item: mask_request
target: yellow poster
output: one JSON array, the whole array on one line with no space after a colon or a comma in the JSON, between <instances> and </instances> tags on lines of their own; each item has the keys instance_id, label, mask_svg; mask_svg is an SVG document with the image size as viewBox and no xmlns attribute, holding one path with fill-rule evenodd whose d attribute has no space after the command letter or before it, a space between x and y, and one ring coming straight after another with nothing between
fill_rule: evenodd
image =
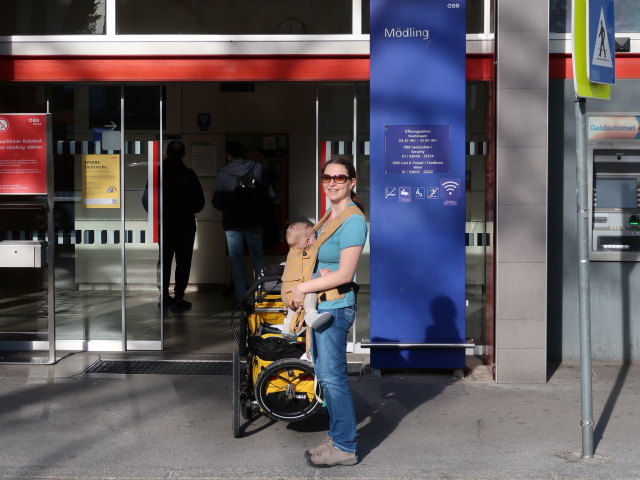
<instances>
[{"instance_id":1,"label":"yellow poster","mask_svg":"<svg viewBox=\"0 0 640 480\"><path fill-rule=\"evenodd\" d=\"M96 155L82 155L82 162L83 192L83 203L86 208L120 208L120 155Z\"/></svg>"}]
</instances>

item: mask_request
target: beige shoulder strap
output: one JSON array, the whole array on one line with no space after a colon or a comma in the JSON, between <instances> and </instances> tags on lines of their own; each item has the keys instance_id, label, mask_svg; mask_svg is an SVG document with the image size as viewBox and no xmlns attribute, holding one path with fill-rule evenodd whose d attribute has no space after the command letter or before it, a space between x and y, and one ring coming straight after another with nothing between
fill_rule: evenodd
<instances>
[{"instance_id":1,"label":"beige shoulder strap","mask_svg":"<svg viewBox=\"0 0 640 480\"><path fill-rule=\"evenodd\" d=\"M306 250L311 260L310 263L314 269L318 251L323 243L329 238L330 238L346 219L353 215L358 214L364 217L364 213L355 205L350 205L336 218L332 221L328 221L331 213L330 209L314 226L315 231L319 232L316 242ZM310 278L312 271L308 273L308 277L302 277L305 278Z\"/></svg>"},{"instance_id":2,"label":"beige shoulder strap","mask_svg":"<svg viewBox=\"0 0 640 480\"><path fill-rule=\"evenodd\" d=\"M331 211L328 211L318 223L314 227L315 230L319 232L317 241L313 245L317 249L329 238L331 237L347 218L355 214L358 214L364 217L364 213L355 205L350 205L332 221L328 221Z\"/></svg>"}]
</instances>

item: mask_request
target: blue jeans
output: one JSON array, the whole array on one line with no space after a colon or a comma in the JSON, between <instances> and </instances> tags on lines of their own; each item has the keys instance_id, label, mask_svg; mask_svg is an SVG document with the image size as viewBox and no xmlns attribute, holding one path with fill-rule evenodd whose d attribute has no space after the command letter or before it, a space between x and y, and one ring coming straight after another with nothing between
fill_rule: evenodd
<instances>
[{"instance_id":1,"label":"blue jeans","mask_svg":"<svg viewBox=\"0 0 640 480\"><path fill-rule=\"evenodd\" d=\"M356 420L350 386L348 382L346 350L347 336L349 329L355 320L355 307L349 307L320 311L332 314L332 319L318 329L309 329L312 333L312 350L313 360L316 376L322 388L330 419L329 435L333 442L334 446L344 451L352 453L356 452Z\"/></svg>"},{"instance_id":2,"label":"blue jeans","mask_svg":"<svg viewBox=\"0 0 640 480\"><path fill-rule=\"evenodd\" d=\"M262 226L242 231L225 231L229 254L231 261L233 282L236 299L240 301L246 290L246 285L244 271L244 245L246 240L246 242L255 272L256 276L264 269L263 248L263 239Z\"/></svg>"}]
</instances>

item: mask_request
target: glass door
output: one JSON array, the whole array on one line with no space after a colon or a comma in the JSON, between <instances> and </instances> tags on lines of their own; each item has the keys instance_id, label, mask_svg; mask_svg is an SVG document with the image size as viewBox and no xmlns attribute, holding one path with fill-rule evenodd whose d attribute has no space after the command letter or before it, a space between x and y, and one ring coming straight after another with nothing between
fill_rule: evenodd
<instances>
[{"instance_id":1,"label":"glass door","mask_svg":"<svg viewBox=\"0 0 640 480\"><path fill-rule=\"evenodd\" d=\"M157 210L144 211L142 198L147 180L158 176L161 98L159 86L127 86L111 85L67 85L50 87L49 94L53 122L55 183L56 240L56 328L58 348L73 350L157 350L162 348L162 309L158 307L159 236L157 232Z\"/></svg>"},{"instance_id":2,"label":"glass door","mask_svg":"<svg viewBox=\"0 0 640 480\"><path fill-rule=\"evenodd\" d=\"M32 169L34 162L25 147L22 133L17 134L12 114L31 113L39 114L46 113L45 87L36 85L7 85L0 85L0 127L3 142L10 140L22 145L21 149L9 149L4 142L0 152L0 362L45 363L48 358L30 351L35 350L47 351L49 338L48 311L49 269L46 263L46 249L43 245L47 235L47 202L46 195L11 194L13 183L18 181L14 173L18 171L30 180L32 175L38 175ZM43 255L34 255L39 251ZM28 251L32 252L29 259Z\"/></svg>"},{"instance_id":3,"label":"glass door","mask_svg":"<svg viewBox=\"0 0 640 480\"><path fill-rule=\"evenodd\" d=\"M160 85L126 85L123 90L124 100L123 122L124 126L123 185L124 205L124 284L125 288L124 313L124 326L127 350L162 350L164 305L160 296L162 263L160 254L161 236L158 219L159 209L161 205L160 188L162 146L161 133L162 129L163 89Z\"/></svg>"},{"instance_id":4,"label":"glass door","mask_svg":"<svg viewBox=\"0 0 640 480\"><path fill-rule=\"evenodd\" d=\"M83 84L4 86L0 91L0 113L51 113L53 155L54 237L48 239L46 203L40 208L32 202L21 201L21 209L0 207L0 241L46 241L55 243L55 264L39 269L4 268L0 280L0 348L4 350L43 350L47 348L48 328L47 268L53 268L55 287L55 334L57 350L94 350L113 351L162 349L162 310L159 306L159 236L158 226L159 196L162 90L160 85ZM152 183L150 209L143 208L142 196L148 181Z\"/></svg>"},{"instance_id":5,"label":"glass door","mask_svg":"<svg viewBox=\"0 0 640 480\"><path fill-rule=\"evenodd\" d=\"M369 205L369 84L340 83L342 84L319 84L317 93L318 109L319 173L328 160L338 157L345 157L354 162L358 178L356 193L365 207L365 216L370 216ZM359 286L357 316L349 335L348 350L356 353L368 353L368 350L360 352L359 344L370 336L369 308L370 282L369 247L369 238L368 238L361 257L355 279ZM319 198L318 219L325 213L327 205L321 186L319 186ZM320 185L320 180L318 175L317 184Z\"/></svg>"},{"instance_id":6,"label":"glass door","mask_svg":"<svg viewBox=\"0 0 640 480\"><path fill-rule=\"evenodd\" d=\"M55 261L56 303L56 335L58 348L66 350L122 350L124 346L123 335L123 267L122 240L124 204L122 190L121 86L117 85L61 85L48 88L49 108L53 121L56 255Z\"/></svg>"}]
</instances>

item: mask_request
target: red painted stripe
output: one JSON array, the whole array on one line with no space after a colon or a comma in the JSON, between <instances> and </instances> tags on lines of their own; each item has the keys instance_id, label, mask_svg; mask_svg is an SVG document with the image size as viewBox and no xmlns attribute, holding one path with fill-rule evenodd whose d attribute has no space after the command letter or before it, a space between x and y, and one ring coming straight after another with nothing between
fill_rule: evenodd
<instances>
[{"instance_id":1,"label":"red painted stripe","mask_svg":"<svg viewBox=\"0 0 640 480\"><path fill-rule=\"evenodd\" d=\"M153 230L153 243L159 243L159 217L160 203L159 194L160 190L159 181L159 141L153 141L153 185L151 189L154 207Z\"/></svg>"},{"instance_id":2,"label":"red painted stripe","mask_svg":"<svg viewBox=\"0 0 640 480\"><path fill-rule=\"evenodd\" d=\"M78 56L38 57L12 56L0 57L0 81L32 82L69 81L154 81L158 82L183 81L369 81L369 56L358 56L216 56L164 57L90 57ZM494 79L493 55L469 55L466 60L467 80L486 81Z\"/></svg>"},{"instance_id":3,"label":"red painted stripe","mask_svg":"<svg viewBox=\"0 0 640 480\"><path fill-rule=\"evenodd\" d=\"M494 79L495 72L494 65L494 59L493 55L467 55L466 60L466 77L467 81L489 81Z\"/></svg>"},{"instance_id":4,"label":"red painted stripe","mask_svg":"<svg viewBox=\"0 0 640 480\"><path fill-rule=\"evenodd\" d=\"M616 79L640 79L640 54L616 54ZM550 78L555 79L573 79L572 58L571 54L554 54L550 56Z\"/></svg>"},{"instance_id":5,"label":"red painted stripe","mask_svg":"<svg viewBox=\"0 0 640 480\"><path fill-rule=\"evenodd\" d=\"M636 79L640 78L640 54L616 54L616 78L621 79Z\"/></svg>"},{"instance_id":6,"label":"red painted stripe","mask_svg":"<svg viewBox=\"0 0 640 480\"><path fill-rule=\"evenodd\" d=\"M345 56L335 57L313 56L277 56L263 57L251 56L205 57L195 56L190 57L0 57L0 81L7 81L176 81L322 81L337 80L366 81L369 77L369 56Z\"/></svg>"},{"instance_id":7,"label":"red painted stripe","mask_svg":"<svg viewBox=\"0 0 640 480\"><path fill-rule=\"evenodd\" d=\"M571 55L567 54L558 54L556 55L551 55L549 62L549 77L552 79L568 79L573 78Z\"/></svg>"},{"instance_id":8,"label":"red painted stripe","mask_svg":"<svg viewBox=\"0 0 640 480\"><path fill-rule=\"evenodd\" d=\"M323 170L325 165L328 158L328 151L330 156L330 141L320 141L320 163L319 167L321 173ZM322 184L320 184L319 193L319 207L318 218L322 218L322 217L326 211L326 198Z\"/></svg>"}]
</instances>

